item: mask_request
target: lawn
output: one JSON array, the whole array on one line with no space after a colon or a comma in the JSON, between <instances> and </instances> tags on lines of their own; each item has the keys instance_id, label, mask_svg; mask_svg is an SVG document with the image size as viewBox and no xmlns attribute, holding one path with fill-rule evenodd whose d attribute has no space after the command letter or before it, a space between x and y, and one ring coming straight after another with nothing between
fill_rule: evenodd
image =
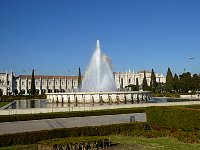
<instances>
[{"instance_id":1,"label":"lawn","mask_svg":"<svg viewBox=\"0 0 200 150\"><path fill-rule=\"evenodd\" d=\"M150 138L138 137L124 136L118 135L114 135L112 136L108 136L114 144L115 143L120 143L110 148L106 148L105 150L134 150L132 149L141 150L182 150L200 150L200 144L188 144L180 142L173 138L166 137L156 138ZM28 145L16 146L6 147L0 148L0 150L37 150L37 145L35 144L31 144L33 145Z\"/></svg>"},{"instance_id":2,"label":"lawn","mask_svg":"<svg viewBox=\"0 0 200 150\"><path fill-rule=\"evenodd\" d=\"M20 145L14 146L4 147L0 148L0 150L37 150L37 144L33 144L29 145Z\"/></svg>"},{"instance_id":3,"label":"lawn","mask_svg":"<svg viewBox=\"0 0 200 150\"><path fill-rule=\"evenodd\" d=\"M11 102L0 102L0 107L2 107L8 104L9 103Z\"/></svg>"},{"instance_id":4,"label":"lawn","mask_svg":"<svg viewBox=\"0 0 200 150\"><path fill-rule=\"evenodd\" d=\"M200 144L189 144L183 143L173 138L169 137L151 138L138 137L124 136L110 136L112 142L121 143L116 146L112 148L108 148L114 150L120 150L124 149L129 150L137 149L142 150L150 150L154 149L165 150L195 150L200 150Z\"/></svg>"}]
</instances>

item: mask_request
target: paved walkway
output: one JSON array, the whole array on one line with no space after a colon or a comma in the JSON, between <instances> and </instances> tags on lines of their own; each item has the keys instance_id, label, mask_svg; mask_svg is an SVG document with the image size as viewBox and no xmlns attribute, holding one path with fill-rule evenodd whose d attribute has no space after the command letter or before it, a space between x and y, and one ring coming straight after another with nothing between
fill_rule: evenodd
<instances>
[{"instance_id":1,"label":"paved walkway","mask_svg":"<svg viewBox=\"0 0 200 150\"><path fill-rule=\"evenodd\" d=\"M12 122L8 122L0 123L0 135L4 134L15 133L31 131L46 130L60 128L70 128L75 127L92 126L96 126L112 124L126 123L130 122L130 116L135 116L135 121L140 122L146 122L146 114L144 113L134 113L130 114L126 114L110 115L96 116L80 117L64 118L50 119L38 120L24 121Z\"/></svg>"}]
</instances>

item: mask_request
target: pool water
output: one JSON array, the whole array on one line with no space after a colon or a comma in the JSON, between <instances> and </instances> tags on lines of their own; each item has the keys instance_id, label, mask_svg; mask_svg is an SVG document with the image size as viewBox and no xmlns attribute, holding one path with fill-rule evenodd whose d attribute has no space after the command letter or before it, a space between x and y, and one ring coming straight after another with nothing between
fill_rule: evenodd
<instances>
[{"instance_id":1,"label":"pool water","mask_svg":"<svg viewBox=\"0 0 200 150\"><path fill-rule=\"evenodd\" d=\"M50 108L67 107L65 108L69 107L84 106L95 106L102 105L102 104L97 103L93 104L92 103L86 104L79 104L71 103L73 104L65 103L50 103L45 99L42 99L38 100L17 100L5 106L3 109L19 109L36 108ZM152 99L147 102L150 103L156 103L173 102L190 101L192 100L180 99L174 99L158 98L152 98ZM118 105L120 104L114 103L109 104L112 105ZM103 105L108 105L110 105L107 103L103 103ZM127 102L127 104L131 104L131 102Z\"/></svg>"}]
</instances>

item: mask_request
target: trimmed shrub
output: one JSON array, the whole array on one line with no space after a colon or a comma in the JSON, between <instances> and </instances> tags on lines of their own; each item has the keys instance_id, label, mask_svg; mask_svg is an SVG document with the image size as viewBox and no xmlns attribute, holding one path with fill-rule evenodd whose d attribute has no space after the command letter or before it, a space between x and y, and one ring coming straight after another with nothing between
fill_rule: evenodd
<instances>
[{"instance_id":1,"label":"trimmed shrub","mask_svg":"<svg viewBox=\"0 0 200 150\"><path fill-rule=\"evenodd\" d=\"M30 132L19 133L11 134L0 135L0 147L2 147L14 145L21 145L34 144L42 140L45 140L59 138L75 137L92 136L99 136L116 135L133 136L140 137L140 136L149 138L162 137L173 137L183 142L191 143L195 143L199 141L200 133L198 132L188 132L175 129L168 130L162 129L157 130L153 129L151 129L149 124L140 122L134 122L136 123L118 124L110 125L96 126L88 127L70 128L56 129L50 130L46 130Z\"/></svg>"},{"instance_id":2,"label":"trimmed shrub","mask_svg":"<svg viewBox=\"0 0 200 150\"><path fill-rule=\"evenodd\" d=\"M189 131L185 132L187 131L184 132L179 130L179 131L172 133L172 136L178 140L185 143L198 143L199 139L199 134L196 132L187 132Z\"/></svg>"},{"instance_id":3,"label":"trimmed shrub","mask_svg":"<svg viewBox=\"0 0 200 150\"><path fill-rule=\"evenodd\" d=\"M146 111L148 123L152 125L153 127L170 129L172 128L183 129L181 130L192 131L199 130L200 128L200 110L198 109L185 108L171 107L148 107Z\"/></svg>"},{"instance_id":4,"label":"trimmed shrub","mask_svg":"<svg viewBox=\"0 0 200 150\"><path fill-rule=\"evenodd\" d=\"M152 97L167 97L176 98L180 98L181 93L170 93L164 92L166 93L152 93Z\"/></svg>"},{"instance_id":5,"label":"trimmed shrub","mask_svg":"<svg viewBox=\"0 0 200 150\"><path fill-rule=\"evenodd\" d=\"M146 132L146 131L149 127L146 123L136 122L137 123L119 124L110 125L96 126L89 127L71 128L56 129L50 130L46 130L30 132L19 133L11 134L0 135L0 147L7 146L16 145L20 145L33 144L38 142L38 141L50 139L59 138L73 137L92 136L99 136L114 135L118 134L125 135L132 132L132 135L137 135L139 131L140 132Z\"/></svg>"}]
</instances>

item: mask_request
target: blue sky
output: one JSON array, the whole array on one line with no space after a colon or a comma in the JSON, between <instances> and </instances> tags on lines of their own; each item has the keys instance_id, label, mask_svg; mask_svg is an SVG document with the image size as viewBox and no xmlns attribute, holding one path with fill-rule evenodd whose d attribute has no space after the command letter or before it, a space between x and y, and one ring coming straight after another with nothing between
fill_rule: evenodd
<instances>
[{"instance_id":1,"label":"blue sky","mask_svg":"<svg viewBox=\"0 0 200 150\"><path fill-rule=\"evenodd\" d=\"M194 73L200 73L200 1L198 0L57 0L0 0L0 71L13 70L18 74L31 74L32 68L36 69L36 74L67 75L76 75L79 67L84 71L94 50L97 38L100 40L102 51L108 55L112 59L114 71L124 71L130 69L135 71L139 71L144 69L149 70L153 68L155 72L166 74L168 66L170 67L173 73L181 74L184 70ZM189 59L189 57L194 57L194 59Z\"/></svg>"}]
</instances>

